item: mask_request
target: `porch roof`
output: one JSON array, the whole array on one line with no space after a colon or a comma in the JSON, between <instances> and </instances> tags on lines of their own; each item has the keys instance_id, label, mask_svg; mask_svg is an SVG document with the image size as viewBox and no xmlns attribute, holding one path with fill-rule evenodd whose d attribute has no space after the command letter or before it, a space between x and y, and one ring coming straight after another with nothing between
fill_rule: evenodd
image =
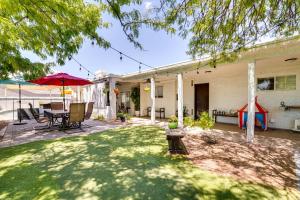
<instances>
[{"instance_id":1,"label":"porch roof","mask_svg":"<svg viewBox=\"0 0 300 200\"><path fill-rule=\"evenodd\" d=\"M243 61L258 60L262 60L270 58L277 56L281 56L284 55L288 56L296 52L300 52L300 34L295 36L271 41L255 45L248 48L244 51L239 54L236 60L230 63L235 63ZM155 75L164 74L164 75L168 74L172 74L189 71L195 70L202 67L206 66L212 61L212 57L206 57L197 59L180 62L162 66L156 67L152 69L140 72L136 72L122 75L118 76L121 80L126 81L148 78ZM224 64L229 62L219 62L216 64Z\"/></svg>"}]
</instances>

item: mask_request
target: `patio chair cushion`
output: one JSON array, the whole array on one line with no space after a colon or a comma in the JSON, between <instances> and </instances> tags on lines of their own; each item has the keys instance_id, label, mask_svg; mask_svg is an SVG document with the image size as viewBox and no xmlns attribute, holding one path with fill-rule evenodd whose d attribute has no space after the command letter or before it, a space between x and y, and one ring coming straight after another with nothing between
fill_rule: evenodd
<instances>
[{"instance_id":1,"label":"patio chair cushion","mask_svg":"<svg viewBox=\"0 0 300 200\"><path fill-rule=\"evenodd\" d=\"M70 105L68 121L69 124L74 123L80 123L84 121L85 113L85 103L71 103Z\"/></svg>"}]
</instances>

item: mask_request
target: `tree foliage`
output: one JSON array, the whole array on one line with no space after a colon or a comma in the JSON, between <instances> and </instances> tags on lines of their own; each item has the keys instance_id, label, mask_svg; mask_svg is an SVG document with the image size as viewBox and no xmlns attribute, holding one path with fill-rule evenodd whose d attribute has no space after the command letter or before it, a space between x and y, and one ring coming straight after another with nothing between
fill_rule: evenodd
<instances>
[{"instance_id":1,"label":"tree foliage","mask_svg":"<svg viewBox=\"0 0 300 200\"><path fill-rule=\"evenodd\" d=\"M0 78L7 78L10 74L19 73L26 75L26 77L34 77L42 75L49 72L50 68L50 64L44 65L41 63L33 63L22 55L22 50L30 51L44 59L51 57L56 58L56 63L60 65L64 64L66 59L71 59L73 54L77 53L85 38L92 40L92 43L104 48L108 48L111 44L100 35L98 30L109 26L109 22L104 22L102 18L103 13L107 13L118 19L128 40L134 44L138 49L143 47L137 40L139 33L139 28L143 25L148 25L156 29L165 25L164 23L150 19L144 20L142 15L138 9L134 8L127 9L132 5L141 5L142 1L138 0L119 0L91 1L87 3L83 0L18 0L0 0L0 7Z\"/></svg>"},{"instance_id":2,"label":"tree foliage","mask_svg":"<svg viewBox=\"0 0 300 200\"><path fill-rule=\"evenodd\" d=\"M71 58L72 54L77 52L85 37L96 40L97 44L101 46L108 45L102 38L97 36L96 29L99 27L104 27L107 25L101 21L101 7L94 4L87 4L82 0L53 0L49 1L31 0L1 0L0 5L0 73L0 78L4 78L13 73L21 73L28 77L38 76L49 72L49 65L44 65L41 63L33 63L22 55L22 50L30 51L44 59L50 56L55 57L58 64L63 64L67 58Z\"/></svg>"},{"instance_id":3,"label":"tree foliage","mask_svg":"<svg viewBox=\"0 0 300 200\"><path fill-rule=\"evenodd\" d=\"M210 55L214 58L226 58L229 52L237 52L254 43L262 36L276 37L289 36L299 32L300 13L300 0L161 0L150 10L142 9L143 0L97 0L87 3L83 0L0 0L0 78L6 78L11 74L19 73L30 79L50 72L51 64L33 63L22 55L22 51L30 51L45 59L49 57L54 57L57 64L63 65L67 59L71 59L73 54L77 53L85 38L90 40L97 45L106 49L111 45L99 33L102 28L108 28L110 24L103 21L102 14L107 13L119 21L125 35L129 41L133 43L135 47L142 49L142 44L138 42L140 28L147 27L157 30L165 30L169 33L177 33L182 37L190 40L188 53L194 57L200 57L204 55Z\"/></svg>"},{"instance_id":4,"label":"tree foliage","mask_svg":"<svg viewBox=\"0 0 300 200\"><path fill-rule=\"evenodd\" d=\"M300 31L300 0L179 0L162 0L160 6L156 7L156 12L166 24L172 25L177 28L178 34L184 38L190 37L188 54L194 57L200 57L204 55L209 55L214 58L227 56L229 51L233 53L239 51L250 45L254 44L260 37L273 37L290 36Z\"/></svg>"}]
</instances>

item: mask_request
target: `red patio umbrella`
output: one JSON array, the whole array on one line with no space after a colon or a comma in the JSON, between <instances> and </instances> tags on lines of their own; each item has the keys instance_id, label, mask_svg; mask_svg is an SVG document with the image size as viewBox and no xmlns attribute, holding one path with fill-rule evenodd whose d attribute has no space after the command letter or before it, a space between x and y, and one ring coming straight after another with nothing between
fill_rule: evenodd
<instances>
[{"instance_id":1,"label":"red patio umbrella","mask_svg":"<svg viewBox=\"0 0 300 200\"><path fill-rule=\"evenodd\" d=\"M66 73L57 73L47 76L43 77L33 80L29 81L29 82L41 85L48 85L63 86L63 98L64 110L65 108L65 96L64 87L67 86L79 86L93 84L91 81L84 79L78 77L72 76Z\"/></svg>"}]
</instances>

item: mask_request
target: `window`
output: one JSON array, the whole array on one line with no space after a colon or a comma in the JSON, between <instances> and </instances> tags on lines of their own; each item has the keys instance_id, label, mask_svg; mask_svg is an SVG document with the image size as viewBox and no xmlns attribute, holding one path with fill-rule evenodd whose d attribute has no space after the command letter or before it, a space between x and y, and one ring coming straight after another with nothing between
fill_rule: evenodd
<instances>
[{"instance_id":1,"label":"window","mask_svg":"<svg viewBox=\"0 0 300 200\"><path fill-rule=\"evenodd\" d=\"M124 107L129 108L130 106L130 92L126 91L128 92L122 92L120 93L121 99L121 103Z\"/></svg>"},{"instance_id":2,"label":"window","mask_svg":"<svg viewBox=\"0 0 300 200\"><path fill-rule=\"evenodd\" d=\"M158 98L163 98L163 86L157 86L155 89L155 97Z\"/></svg>"},{"instance_id":3,"label":"window","mask_svg":"<svg viewBox=\"0 0 300 200\"><path fill-rule=\"evenodd\" d=\"M257 90L261 91L268 90L274 90L274 77L270 77L266 78L258 78L257 81Z\"/></svg>"},{"instance_id":4,"label":"window","mask_svg":"<svg viewBox=\"0 0 300 200\"><path fill-rule=\"evenodd\" d=\"M276 79L276 90L295 90L296 88L296 75L289 75L287 76L277 76Z\"/></svg>"}]
</instances>

